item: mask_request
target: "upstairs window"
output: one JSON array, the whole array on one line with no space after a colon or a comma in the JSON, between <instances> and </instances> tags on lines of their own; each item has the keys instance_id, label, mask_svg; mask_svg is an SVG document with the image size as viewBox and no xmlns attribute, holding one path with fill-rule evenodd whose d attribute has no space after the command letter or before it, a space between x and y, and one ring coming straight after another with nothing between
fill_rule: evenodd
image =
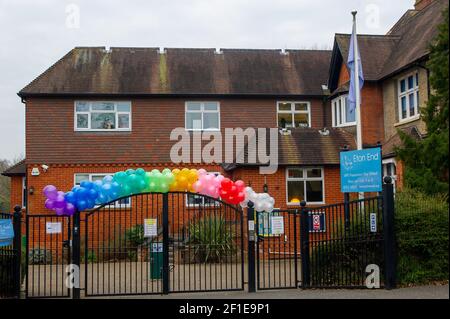
<instances>
[{"instance_id":1,"label":"upstairs window","mask_svg":"<svg viewBox=\"0 0 450 319\"><path fill-rule=\"evenodd\" d=\"M185 111L185 126L186 130L195 131L213 131L220 130L220 107L219 102L186 102Z\"/></svg>"},{"instance_id":2,"label":"upstairs window","mask_svg":"<svg viewBox=\"0 0 450 319\"><path fill-rule=\"evenodd\" d=\"M419 76L417 72L416 72L399 80L398 84L399 100L399 120L402 121L418 118L419 116Z\"/></svg>"},{"instance_id":3,"label":"upstairs window","mask_svg":"<svg viewBox=\"0 0 450 319\"><path fill-rule=\"evenodd\" d=\"M324 204L324 179L323 168L288 168L286 173L287 203L289 205L300 205L300 202L304 200L309 204Z\"/></svg>"},{"instance_id":4,"label":"upstairs window","mask_svg":"<svg viewBox=\"0 0 450 319\"><path fill-rule=\"evenodd\" d=\"M350 110L348 102L348 95L342 95L332 100L331 107L332 105L332 119L333 127L340 127L347 126L356 125L356 110Z\"/></svg>"},{"instance_id":5,"label":"upstairs window","mask_svg":"<svg viewBox=\"0 0 450 319\"><path fill-rule=\"evenodd\" d=\"M75 131L131 131L131 102L105 102L97 101L93 102L83 101L77 101L75 104Z\"/></svg>"},{"instance_id":6,"label":"upstairs window","mask_svg":"<svg viewBox=\"0 0 450 319\"><path fill-rule=\"evenodd\" d=\"M310 102L278 102L277 107L278 127L283 128L311 127L310 108Z\"/></svg>"}]
</instances>

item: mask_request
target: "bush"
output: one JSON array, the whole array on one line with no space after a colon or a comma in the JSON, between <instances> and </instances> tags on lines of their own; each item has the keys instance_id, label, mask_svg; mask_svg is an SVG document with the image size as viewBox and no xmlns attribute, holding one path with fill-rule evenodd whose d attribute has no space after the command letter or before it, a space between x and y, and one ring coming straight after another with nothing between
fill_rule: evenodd
<instances>
[{"instance_id":1,"label":"bush","mask_svg":"<svg viewBox=\"0 0 450 319\"><path fill-rule=\"evenodd\" d=\"M195 246L194 255L195 253L195 259L199 262L219 262L223 259L233 254L237 250L233 241L233 233L224 219L216 217L207 217L197 221L189 226L189 238L186 243Z\"/></svg>"},{"instance_id":2,"label":"bush","mask_svg":"<svg viewBox=\"0 0 450 319\"><path fill-rule=\"evenodd\" d=\"M444 195L426 195L415 190L406 189L397 193L395 203L396 207L395 216L395 225L398 248L398 266L397 276L399 284L403 285L408 284L421 284L433 281L448 280L448 260L449 256L448 252L449 228L448 198Z\"/></svg>"},{"instance_id":3,"label":"bush","mask_svg":"<svg viewBox=\"0 0 450 319\"><path fill-rule=\"evenodd\" d=\"M41 264L39 265L51 264L52 262L52 255L50 250L38 248L34 248L29 251L29 264L32 265L36 265Z\"/></svg>"}]
</instances>

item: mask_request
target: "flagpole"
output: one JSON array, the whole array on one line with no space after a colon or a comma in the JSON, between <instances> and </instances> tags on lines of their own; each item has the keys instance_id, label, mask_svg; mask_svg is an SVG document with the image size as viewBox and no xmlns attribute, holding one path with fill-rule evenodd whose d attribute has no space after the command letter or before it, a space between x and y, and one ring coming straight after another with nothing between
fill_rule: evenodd
<instances>
[{"instance_id":1,"label":"flagpole","mask_svg":"<svg viewBox=\"0 0 450 319\"><path fill-rule=\"evenodd\" d=\"M360 55L359 56L359 51L357 37L356 22L356 18L357 10L352 11L353 19L353 30L352 34L353 38L353 55L355 60L354 65L354 76L355 82L354 80L355 90L355 97L356 121L356 130L357 150L363 150L362 141L361 114L360 111L361 98L360 93L359 70L359 63L358 59ZM364 193L359 192L357 197L361 200L364 199Z\"/></svg>"},{"instance_id":2,"label":"flagpole","mask_svg":"<svg viewBox=\"0 0 450 319\"><path fill-rule=\"evenodd\" d=\"M357 11L352 11L353 19L353 46L355 62L354 72L354 76L355 94L356 103L355 107L356 111L356 129L357 149L360 150L362 149L362 138L361 117L360 109L361 99L360 94L359 71L359 67L358 56L359 58L358 49L358 45L356 33L356 17Z\"/></svg>"}]
</instances>

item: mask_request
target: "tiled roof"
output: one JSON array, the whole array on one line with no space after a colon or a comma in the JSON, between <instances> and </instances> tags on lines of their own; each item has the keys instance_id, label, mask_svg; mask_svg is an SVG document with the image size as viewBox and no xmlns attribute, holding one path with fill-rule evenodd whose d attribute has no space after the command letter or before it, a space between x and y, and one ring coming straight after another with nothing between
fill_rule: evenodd
<instances>
[{"instance_id":1,"label":"tiled roof","mask_svg":"<svg viewBox=\"0 0 450 319\"><path fill-rule=\"evenodd\" d=\"M10 167L1 173L2 175L7 176L23 175L23 177L26 173L26 169L25 160L23 160L19 162Z\"/></svg>"},{"instance_id":2,"label":"tiled roof","mask_svg":"<svg viewBox=\"0 0 450 319\"><path fill-rule=\"evenodd\" d=\"M396 133L386 141L382 146L382 154L384 158L394 157L396 155L395 148L401 146L402 142L399 134L397 133ZM418 130L416 126L409 126L411 127L403 128L402 130L403 132L417 140L423 139L422 138L422 136Z\"/></svg>"},{"instance_id":3,"label":"tiled roof","mask_svg":"<svg viewBox=\"0 0 450 319\"><path fill-rule=\"evenodd\" d=\"M337 128L327 128L328 134L322 134L319 129L307 128L296 128L291 130L291 134L288 135L278 134L278 165L339 165L339 154L342 147L347 146L351 149L355 149L356 146L354 136L344 130ZM244 150L244 158L245 160L243 164L229 163L223 165L226 170L231 170L240 166L252 166L253 164L249 164L247 156L248 151L247 144ZM269 150L270 143L267 138L266 150ZM268 131L265 136L269 136ZM261 163L256 163L257 166ZM257 139L256 135L254 138Z\"/></svg>"},{"instance_id":4,"label":"tiled roof","mask_svg":"<svg viewBox=\"0 0 450 319\"><path fill-rule=\"evenodd\" d=\"M166 49L162 55L157 48L112 48L108 51L103 47L76 47L18 93L21 97L34 94L129 94L180 95L184 94L209 95L323 95L322 85L327 83L331 51L311 50L288 50L284 53L280 50L264 50L224 49L217 53L215 49Z\"/></svg>"}]
</instances>

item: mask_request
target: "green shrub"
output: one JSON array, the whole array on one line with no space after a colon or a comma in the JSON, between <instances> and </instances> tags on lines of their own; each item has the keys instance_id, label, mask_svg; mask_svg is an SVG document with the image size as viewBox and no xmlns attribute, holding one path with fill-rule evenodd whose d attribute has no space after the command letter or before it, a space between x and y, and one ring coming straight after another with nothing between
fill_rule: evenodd
<instances>
[{"instance_id":1,"label":"green shrub","mask_svg":"<svg viewBox=\"0 0 450 319\"><path fill-rule=\"evenodd\" d=\"M52 262L52 256L51 251L47 249L38 248L34 248L29 251L29 257L28 255L30 265L39 265L51 264Z\"/></svg>"},{"instance_id":2,"label":"green shrub","mask_svg":"<svg viewBox=\"0 0 450 319\"><path fill-rule=\"evenodd\" d=\"M421 284L433 281L448 280L448 263L449 253L448 255L449 227L448 198L444 195L437 195L429 196L415 190L406 189L397 193L395 203L396 208L395 215L395 225L398 248L398 269L397 273L398 281L401 285L410 284Z\"/></svg>"},{"instance_id":3,"label":"green shrub","mask_svg":"<svg viewBox=\"0 0 450 319\"><path fill-rule=\"evenodd\" d=\"M231 255L237 250L233 238L233 233L232 231L223 218L213 217L205 217L189 225L189 238L186 243L195 247L194 253L195 257L198 262L219 262L223 259Z\"/></svg>"}]
</instances>

